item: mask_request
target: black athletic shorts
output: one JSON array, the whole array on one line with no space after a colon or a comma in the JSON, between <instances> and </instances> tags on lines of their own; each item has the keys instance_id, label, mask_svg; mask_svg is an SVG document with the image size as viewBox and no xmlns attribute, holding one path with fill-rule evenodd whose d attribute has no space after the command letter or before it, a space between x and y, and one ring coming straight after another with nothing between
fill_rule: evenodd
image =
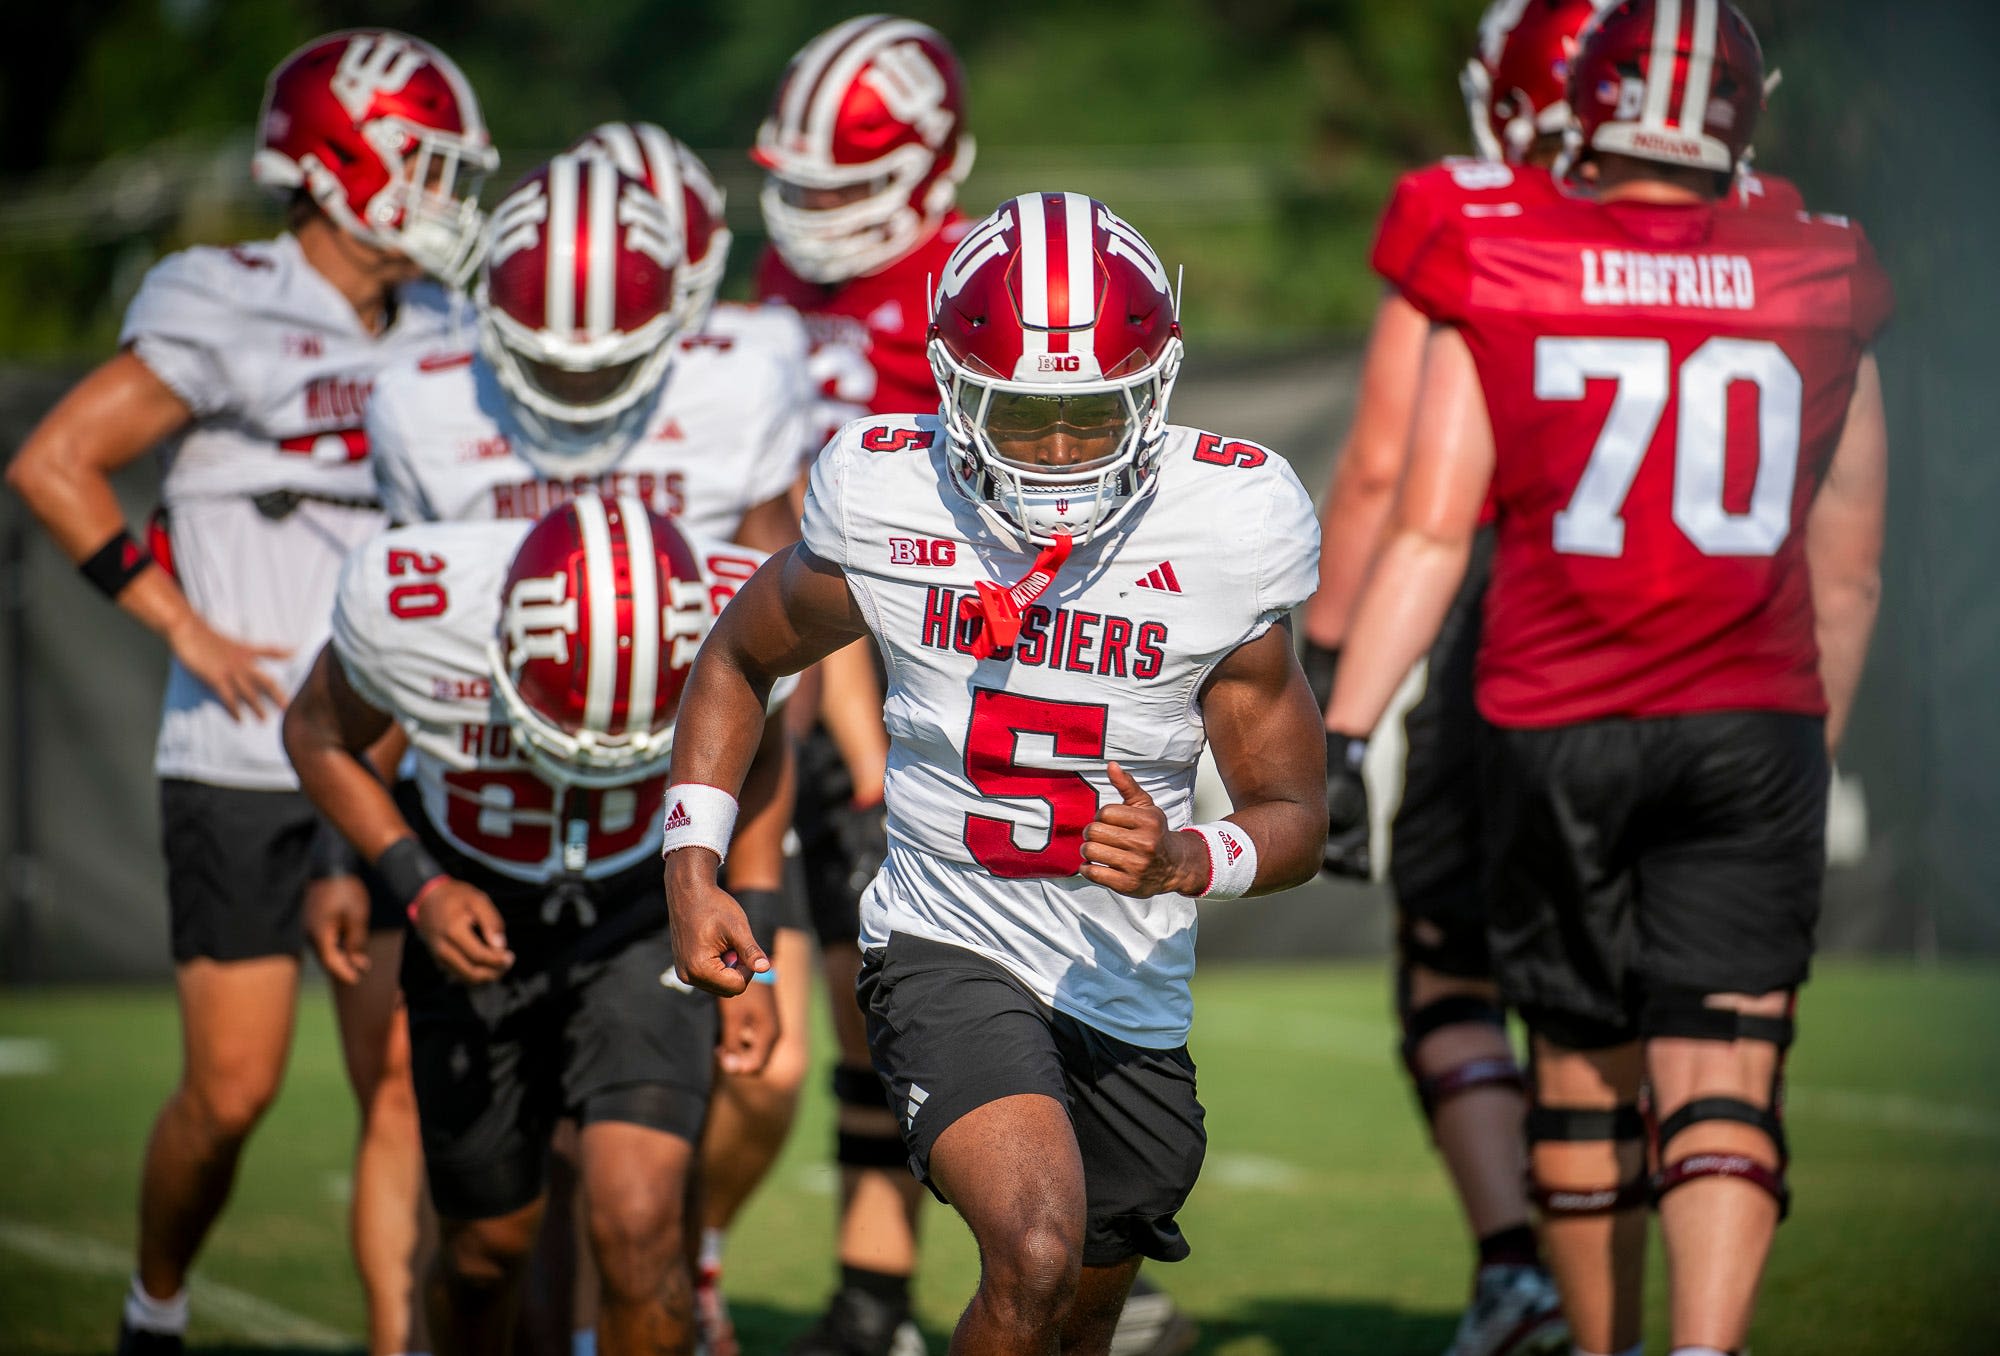
<instances>
[{"instance_id":1,"label":"black athletic shorts","mask_svg":"<svg viewBox=\"0 0 2000 1356\"><path fill-rule=\"evenodd\" d=\"M1491 568L1493 533L1489 527L1478 535L1464 579L1429 654L1425 692L1405 716L1406 753L1402 796L1392 822L1389 874L1398 913L1398 946L1404 961L1462 978L1488 978L1493 973L1481 876L1481 833L1476 744L1481 721L1474 703L1474 665L1480 641L1482 604Z\"/></svg>"},{"instance_id":2,"label":"black athletic shorts","mask_svg":"<svg viewBox=\"0 0 2000 1356\"><path fill-rule=\"evenodd\" d=\"M799 878L787 891L788 898L802 887L804 899L803 917L823 946L838 944L855 946L860 932L860 897L873 875L872 867L858 860L849 840L840 832L840 818L853 798L853 782L832 738L823 727L817 726L797 743L797 789L793 824L799 843L797 858ZM782 925L799 926L796 913Z\"/></svg>"},{"instance_id":3,"label":"black athletic shorts","mask_svg":"<svg viewBox=\"0 0 2000 1356\"><path fill-rule=\"evenodd\" d=\"M1082 1261L1104 1267L1138 1256L1169 1262L1184 1259L1190 1250L1175 1217L1195 1183L1205 1152L1204 1112L1196 1094L1196 1069L1185 1047L1157 1050L1125 1043L1045 1004L1006 969L970 950L899 934L884 948L866 952L858 985L873 1061L903 1126L913 1172L944 1200L928 1173L930 1155L940 1135L960 1117L1003 1097L1037 1092L1057 1100L1068 1111L1086 1174L1087 1217Z\"/></svg>"},{"instance_id":4,"label":"black athletic shorts","mask_svg":"<svg viewBox=\"0 0 2000 1356\"><path fill-rule=\"evenodd\" d=\"M1544 729L1488 729L1480 758L1487 823L1495 965L1503 996L1539 1032L1574 1049L1615 1044L1644 1034L1638 1017L1650 988L1757 993L1798 986L1809 974L1824 871L1824 833L1830 771L1819 717L1752 711L1585 723Z\"/></svg>"},{"instance_id":5,"label":"black athletic shorts","mask_svg":"<svg viewBox=\"0 0 2000 1356\"><path fill-rule=\"evenodd\" d=\"M649 859L619 876L571 891L522 886L483 870L429 842L449 873L485 888L502 910L516 965L498 980L474 987L450 981L415 935L403 948L402 982L409 1014L412 1066L430 1191L440 1216L476 1220L512 1212L541 1195L549 1135L559 1118L634 1123L697 1143L708 1102L717 1028L716 999L683 988L675 978L659 866Z\"/></svg>"},{"instance_id":6,"label":"black athletic shorts","mask_svg":"<svg viewBox=\"0 0 2000 1356\"><path fill-rule=\"evenodd\" d=\"M239 789L167 777L160 781L162 845L166 865L172 956L177 965L201 958L222 961L299 955L303 946L302 901L318 814L302 792Z\"/></svg>"}]
</instances>

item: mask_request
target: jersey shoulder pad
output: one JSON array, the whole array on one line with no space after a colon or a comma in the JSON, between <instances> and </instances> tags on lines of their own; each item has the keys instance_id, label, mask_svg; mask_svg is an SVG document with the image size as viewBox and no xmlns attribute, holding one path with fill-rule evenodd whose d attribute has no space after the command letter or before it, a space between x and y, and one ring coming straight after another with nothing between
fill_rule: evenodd
<instances>
[{"instance_id":1,"label":"jersey shoulder pad","mask_svg":"<svg viewBox=\"0 0 2000 1356\"><path fill-rule=\"evenodd\" d=\"M1287 611L1307 599L1317 586L1319 530L1313 502L1287 459L1262 444L1200 429L1172 427L1163 460L1161 493L1198 508L1202 532L1212 532L1247 551L1231 551L1254 591L1258 615Z\"/></svg>"},{"instance_id":2,"label":"jersey shoulder pad","mask_svg":"<svg viewBox=\"0 0 2000 1356\"><path fill-rule=\"evenodd\" d=\"M1384 279L1399 287L1408 287L1410 270L1439 228L1456 219L1490 219L1517 216L1559 194L1546 171L1465 157L1455 157L1404 175L1398 182L1378 228L1371 264Z\"/></svg>"},{"instance_id":3,"label":"jersey shoulder pad","mask_svg":"<svg viewBox=\"0 0 2000 1356\"><path fill-rule=\"evenodd\" d=\"M847 545L853 515L902 499L901 489L920 479L928 492L938 476L932 452L944 446L947 434L936 415L873 415L847 423L832 437L811 466L801 536L812 553L843 567L848 563Z\"/></svg>"},{"instance_id":4,"label":"jersey shoulder pad","mask_svg":"<svg viewBox=\"0 0 2000 1356\"><path fill-rule=\"evenodd\" d=\"M1793 217L1808 210L1802 193L1793 181L1778 175L1754 171L1746 166L1739 171L1729 199L1745 212Z\"/></svg>"},{"instance_id":5,"label":"jersey shoulder pad","mask_svg":"<svg viewBox=\"0 0 2000 1356\"><path fill-rule=\"evenodd\" d=\"M927 452L946 437L942 421L934 414L882 414L866 416L849 422L836 433L833 442L847 446L852 452L870 458L878 458L890 454Z\"/></svg>"},{"instance_id":6,"label":"jersey shoulder pad","mask_svg":"<svg viewBox=\"0 0 2000 1356\"><path fill-rule=\"evenodd\" d=\"M244 317L281 289L286 264L272 242L253 242L231 247L197 246L165 257L149 270L126 312L120 333L120 345L133 348L153 372L177 393L197 417L221 412L237 400L245 376L230 355L243 344Z\"/></svg>"}]
</instances>

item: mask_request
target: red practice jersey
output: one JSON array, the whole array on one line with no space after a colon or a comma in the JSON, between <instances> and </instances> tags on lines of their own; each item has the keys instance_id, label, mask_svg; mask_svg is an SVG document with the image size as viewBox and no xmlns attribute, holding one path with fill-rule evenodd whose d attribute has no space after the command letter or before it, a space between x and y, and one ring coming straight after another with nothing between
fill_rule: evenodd
<instances>
[{"instance_id":1,"label":"red practice jersey","mask_svg":"<svg viewBox=\"0 0 2000 1356\"><path fill-rule=\"evenodd\" d=\"M813 369L820 382L823 399L837 409L827 432L852 418L868 415L934 413L940 400L926 353L929 312L928 292L969 223L954 212L927 242L881 271L829 286L805 281L788 269L774 248L767 248L759 261L755 282L758 299L790 306L804 318L813 348Z\"/></svg>"},{"instance_id":2,"label":"red practice jersey","mask_svg":"<svg viewBox=\"0 0 2000 1356\"><path fill-rule=\"evenodd\" d=\"M1478 706L1496 725L1533 726L1729 709L1824 712L1804 547L1804 521L1843 428L1860 358L1891 312L1891 289L1863 233L1843 219L1715 205L1601 204L1565 193L1544 171L1504 168L1468 187L1464 168L1448 164L1406 176L1395 193L1375 263L1430 319L1460 328L1476 361L1497 446L1493 485L1499 536L1478 667Z\"/></svg>"}]
</instances>

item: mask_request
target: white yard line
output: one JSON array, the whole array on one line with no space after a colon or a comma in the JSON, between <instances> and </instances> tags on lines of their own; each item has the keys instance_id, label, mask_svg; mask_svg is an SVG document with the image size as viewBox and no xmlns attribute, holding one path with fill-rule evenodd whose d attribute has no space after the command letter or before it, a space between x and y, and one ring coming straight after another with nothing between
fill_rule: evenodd
<instances>
[{"instance_id":1,"label":"white yard line","mask_svg":"<svg viewBox=\"0 0 2000 1356\"><path fill-rule=\"evenodd\" d=\"M1996 1141L2000 1141L2000 1111L1942 1103L1891 1093L1807 1086L1786 1088L1787 1109L1813 1117L1851 1124Z\"/></svg>"},{"instance_id":2,"label":"white yard line","mask_svg":"<svg viewBox=\"0 0 2000 1356\"><path fill-rule=\"evenodd\" d=\"M251 1294L217 1282L195 1279L192 1283L192 1307L204 1319L251 1343L334 1350L349 1349L356 1345L354 1338ZM126 1280L132 1273L133 1259L126 1251L87 1237L65 1233L16 1220L0 1219L0 1248L64 1271ZM115 1301L107 1294L106 1306L107 1324Z\"/></svg>"}]
</instances>

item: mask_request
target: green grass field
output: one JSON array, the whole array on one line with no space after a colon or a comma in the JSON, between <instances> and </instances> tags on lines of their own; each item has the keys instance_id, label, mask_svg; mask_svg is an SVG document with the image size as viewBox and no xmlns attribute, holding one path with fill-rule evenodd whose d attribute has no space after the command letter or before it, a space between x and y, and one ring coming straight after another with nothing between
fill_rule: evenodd
<instances>
[{"instance_id":1,"label":"green grass field","mask_svg":"<svg viewBox=\"0 0 2000 1356\"><path fill-rule=\"evenodd\" d=\"M1208 1166L1182 1221L1196 1250L1188 1263L1154 1272L1203 1324L1201 1351L1226 1356L1290 1353L1434 1356L1447 1342L1463 1293L1468 1259L1453 1207L1392 1060L1384 974L1372 965L1210 969L1197 984L1196 1053L1211 1137ZM1802 1003L1803 1037L1792 1064L1795 1213L1780 1235L1755 1335L1759 1353L1989 1353L2000 1349L2000 970L1828 964ZM0 994L0 1353L105 1352L129 1264L137 1162L151 1116L174 1074L177 1040L170 995L161 989ZM315 1350L352 1346L361 1328L360 1301L343 1245L344 1195L353 1121L323 991L309 991L286 1092L247 1155L234 1202L203 1260L191 1336L202 1351ZM828 1283L831 1205L826 1098L813 1095L786 1157L733 1236L727 1284L749 1352L773 1352L809 1320ZM940 1208L929 1217L919 1308L936 1350L974 1280L975 1256L962 1226Z\"/></svg>"}]
</instances>

